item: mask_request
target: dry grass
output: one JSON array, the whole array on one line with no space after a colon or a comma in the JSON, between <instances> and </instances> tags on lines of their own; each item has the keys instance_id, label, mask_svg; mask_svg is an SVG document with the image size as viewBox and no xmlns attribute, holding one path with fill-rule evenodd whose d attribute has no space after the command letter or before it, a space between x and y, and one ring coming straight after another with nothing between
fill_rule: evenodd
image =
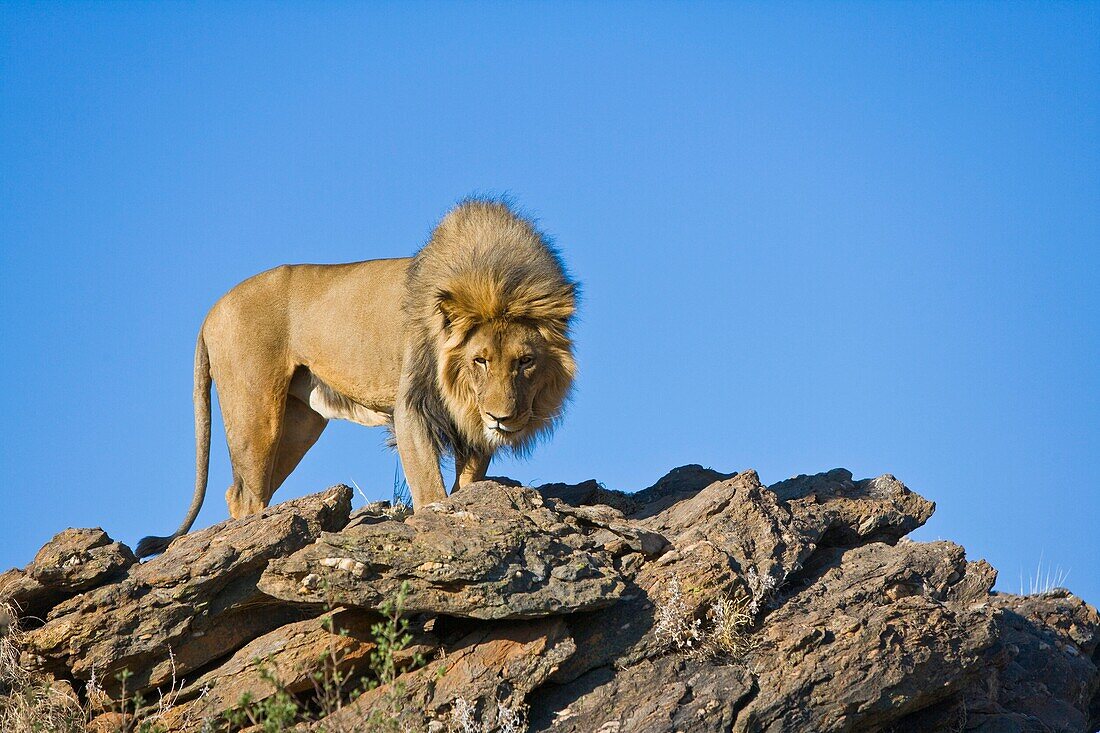
<instances>
[{"instance_id":1,"label":"dry grass","mask_svg":"<svg viewBox=\"0 0 1100 733\"><path fill-rule=\"evenodd\" d=\"M750 633L754 618L753 611L753 598L726 594L717 598L707 607L704 620L695 616L684 602L679 579L673 575L668 580L665 592L656 607L654 633L660 642L669 648L714 661L736 661L754 648L757 642Z\"/></svg>"},{"instance_id":2,"label":"dry grass","mask_svg":"<svg viewBox=\"0 0 1100 733\"><path fill-rule=\"evenodd\" d=\"M84 733L97 714L111 713L110 729L119 733L155 733L163 729L162 719L175 705L183 685L176 677L174 654L169 650L172 673L171 683L167 691L159 691L157 702L149 704L139 695L129 695L125 686L131 674L124 671L116 677L123 687L119 698L115 699L107 694L94 670L85 690L87 702L83 702L69 683L27 670L19 661L23 637L16 612L10 605L0 603L0 731L7 733ZM204 721L185 717L181 724L187 730L203 729Z\"/></svg>"},{"instance_id":3,"label":"dry grass","mask_svg":"<svg viewBox=\"0 0 1100 733\"><path fill-rule=\"evenodd\" d=\"M727 595L714 600L706 612L710 625L704 634L701 650L705 656L712 659L730 661L740 659L757 645L756 639L748 633L754 619L751 613L752 601L749 597L736 597Z\"/></svg>"},{"instance_id":4,"label":"dry grass","mask_svg":"<svg viewBox=\"0 0 1100 733\"><path fill-rule=\"evenodd\" d=\"M9 604L0 604L0 729L6 733L76 733L84 731L89 717L69 684L28 672L19 662L22 633L15 610Z\"/></svg>"},{"instance_id":5,"label":"dry grass","mask_svg":"<svg viewBox=\"0 0 1100 733\"><path fill-rule=\"evenodd\" d=\"M684 651L697 648L702 642L702 621L694 617L684 602L680 581L677 576L673 575L668 580L667 589L656 607L656 615L654 627L654 634L661 643L669 648Z\"/></svg>"},{"instance_id":6,"label":"dry grass","mask_svg":"<svg viewBox=\"0 0 1100 733\"><path fill-rule=\"evenodd\" d=\"M486 727L476 718L476 706L463 698L457 698L453 704L446 725L446 733L525 733L528 729L527 715L528 711L526 706L511 708L497 702L497 725L491 729Z\"/></svg>"},{"instance_id":7,"label":"dry grass","mask_svg":"<svg viewBox=\"0 0 1100 733\"><path fill-rule=\"evenodd\" d=\"M1019 595L1040 595L1064 586L1069 574L1068 570L1063 571L1060 566L1044 565L1043 555L1041 554L1034 575L1025 577L1021 568Z\"/></svg>"}]
</instances>

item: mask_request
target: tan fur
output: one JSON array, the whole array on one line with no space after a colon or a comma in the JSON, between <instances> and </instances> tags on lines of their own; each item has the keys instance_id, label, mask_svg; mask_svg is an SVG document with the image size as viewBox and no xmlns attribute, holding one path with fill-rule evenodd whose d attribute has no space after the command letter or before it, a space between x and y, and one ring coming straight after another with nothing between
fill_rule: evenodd
<instances>
[{"instance_id":1,"label":"tan fur","mask_svg":"<svg viewBox=\"0 0 1100 733\"><path fill-rule=\"evenodd\" d=\"M252 277L229 291L209 312L200 331L195 358L196 488L188 518L173 536L144 538L138 548L138 556L154 555L190 528L204 498L210 441L210 380L218 389L233 471L233 482L226 494L230 515L236 518L261 510L325 428L329 419L346 419L366 425L391 425L416 509L446 496L438 461L447 452L455 457L456 489L483 478L494 451L503 448L522 453L554 428L570 391L576 369L568 330L575 307L575 289L550 244L531 222L497 201L467 200L447 214L415 258L375 260L347 264L282 266Z\"/></svg>"}]
</instances>

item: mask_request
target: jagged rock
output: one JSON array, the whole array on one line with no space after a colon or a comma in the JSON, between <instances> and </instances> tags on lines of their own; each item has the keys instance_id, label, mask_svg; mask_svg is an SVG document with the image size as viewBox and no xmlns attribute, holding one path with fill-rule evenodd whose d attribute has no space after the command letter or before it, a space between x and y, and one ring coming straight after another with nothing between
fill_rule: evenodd
<instances>
[{"instance_id":1,"label":"jagged rock","mask_svg":"<svg viewBox=\"0 0 1100 733\"><path fill-rule=\"evenodd\" d=\"M421 724L427 719L443 720L451 714L455 705L464 703L471 707L471 721L481 726L478 730L495 730L499 720L499 705L507 710L519 711L529 693L544 682L562 661L572 654L575 647L561 619L553 618L526 622L505 622L470 633L446 653L444 658L431 661L422 668L402 675L392 684L377 688L361 696L343 710L320 721L315 729L341 730L369 719L373 712L388 720L395 717ZM401 698L394 698L394 691L399 685Z\"/></svg>"},{"instance_id":2,"label":"jagged rock","mask_svg":"<svg viewBox=\"0 0 1100 733\"><path fill-rule=\"evenodd\" d=\"M751 594L749 568L756 577L785 576L785 567L791 567L801 558L798 536L786 528L791 524L789 512L761 487L755 472L748 472L717 482L658 513L635 523L668 539L673 547L654 562L637 564L628 578L628 590L621 603L605 611L571 617L568 624L580 651L555 674L556 682L567 682L589 670L610 663L628 665L666 650L668 644L659 638L654 625L654 608L668 599L678 586L686 615L694 616L720 595ZM753 582L761 593L769 585Z\"/></svg>"},{"instance_id":3,"label":"jagged rock","mask_svg":"<svg viewBox=\"0 0 1100 733\"><path fill-rule=\"evenodd\" d=\"M924 524L934 514L935 504L912 492L892 475L886 474L875 478L853 481L851 473L844 469L835 469L829 472L812 476L803 475L773 485L768 489L789 506L798 520L800 531L816 544L831 546L850 546L871 541L893 542Z\"/></svg>"},{"instance_id":4,"label":"jagged rock","mask_svg":"<svg viewBox=\"0 0 1100 733\"><path fill-rule=\"evenodd\" d=\"M562 667L555 679L561 683L612 660L625 665L659 652L664 646L652 630L653 607L667 602L675 584L679 586L687 614L699 618L718 597L746 598L753 614L765 610L775 594L824 543L869 536L895 539L928 519L933 506L894 480L880 479L818 493L789 493L790 504L762 486L754 470L713 482L699 491L694 487L711 476L698 466L680 469L681 484L669 479L664 486L686 486L690 489L674 492L685 497L658 512L642 511L636 525L655 532L671 541L674 548L656 561L639 566L623 604L604 612L570 619L570 629L582 651Z\"/></svg>"},{"instance_id":5,"label":"jagged rock","mask_svg":"<svg viewBox=\"0 0 1100 733\"><path fill-rule=\"evenodd\" d=\"M752 674L742 666L715 666L674 654L653 660L646 660L617 672L605 666L591 671L564 686L544 686L531 696L531 721L533 730L557 733L593 733L664 732L699 733L730 730L740 709L755 688Z\"/></svg>"},{"instance_id":6,"label":"jagged rock","mask_svg":"<svg viewBox=\"0 0 1100 733\"><path fill-rule=\"evenodd\" d=\"M438 731L460 702L470 725L490 730L507 724L508 711L530 704L532 729L566 733L856 731L860 733L1090 731L1100 729L1100 618L1094 608L1061 590L1024 598L991 592L996 571L950 542L912 543L903 536L929 519L935 506L889 475L856 481L843 468L763 486L754 471L728 474L685 465L636 495L610 491L594 482L529 489L493 481L479 482L411 516L378 502L349 515L350 490L340 487L182 538L159 559L133 567L124 547L86 529L61 534L25 569L0 575L0 594L39 608L46 625L2 640L22 645L27 668L73 681L78 694L92 673L114 694L114 673L129 668L128 690L156 699L178 680L176 708L159 717L173 731L187 731L234 706L242 694L271 695L256 658L267 658L288 691L314 714L321 708L310 689L320 653L335 650L350 674L370 675L371 619L408 582L404 608L416 635L413 646L397 654L398 683L362 694L329 719L298 726L354 729L376 713ZM323 609L334 606L344 634L332 634L318 619ZM103 714L93 723L105 731L120 721ZM719 633L720 608L735 619Z\"/></svg>"},{"instance_id":7,"label":"jagged rock","mask_svg":"<svg viewBox=\"0 0 1100 733\"><path fill-rule=\"evenodd\" d=\"M1095 731L1100 729L1100 674L1098 670L1097 643L1100 638L1100 617L1095 609L1061 588L1046 593L1024 597L1008 594L993 594L987 602L998 611L996 620L1003 657L973 684L941 704L918 712L900 723L909 729L942 733L963 728L984 733L1039 731Z\"/></svg>"},{"instance_id":8,"label":"jagged rock","mask_svg":"<svg viewBox=\"0 0 1100 733\"><path fill-rule=\"evenodd\" d=\"M747 667L758 671L758 693L739 715L735 731L795 730L838 731L881 729L912 711L937 703L976 678L999 657L995 609L983 600L995 578L985 563L966 563L960 547L944 541L930 544L903 543L893 547L879 542L851 549L831 548L817 563L822 572L789 595L755 635L757 646L746 658Z\"/></svg>"},{"instance_id":9,"label":"jagged rock","mask_svg":"<svg viewBox=\"0 0 1100 733\"><path fill-rule=\"evenodd\" d=\"M334 672L345 674L364 665L376 646L370 633L371 624L377 619L360 611L341 609L329 614L280 627L251 641L214 669L200 676L181 690L172 709L158 721L165 731L185 733L193 729L195 722L208 718L217 718L236 707L245 693L254 701L264 700L276 692L268 678L275 678L290 695L315 689L314 673Z\"/></svg>"},{"instance_id":10,"label":"jagged rock","mask_svg":"<svg viewBox=\"0 0 1100 733\"><path fill-rule=\"evenodd\" d=\"M712 474L694 465L671 472L663 481L667 499L669 487L680 487L672 495L685 497L657 512L638 512L644 518L635 523L670 539L675 549L628 576L629 590L620 604L605 611L569 618L570 629L581 650L563 665L553 679L566 683L587 671L613 661L626 666L664 651L668 644L654 632L654 607L671 602L670 596L678 591L687 616L701 619L710 605L723 596L746 600L753 615L767 609L776 593L825 545L860 542L861 538L895 540L929 519L935 506L888 476L852 483L850 473L841 469L812 477L803 476L783 483L781 496L762 486L755 471L748 471L696 488Z\"/></svg>"},{"instance_id":11,"label":"jagged rock","mask_svg":"<svg viewBox=\"0 0 1100 733\"><path fill-rule=\"evenodd\" d=\"M967 563L959 547L948 543L888 545L875 543L864 548L826 550L828 571L788 598L753 635L755 647L743 662L727 667L676 654L640 661L619 671L605 666L584 674L563 687L543 689L532 701L535 730L576 731L613 730L622 733L649 731L823 731L878 730L908 711L938 702L979 673L998 655L993 608L975 602L987 592L994 578L986 563ZM667 681L656 690L653 680Z\"/></svg>"},{"instance_id":12,"label":"jagged rock","mask_svg":"<svg viewBox=\"0 0 1100 733\"><path fill-rule=\"evenodd\" d=\"M433 613L484 619L518 619L587 610L612 605L625 587L611 557L574 518L554 511L536 491L486 481L470 485L446 500L426 507L403 522L370 517L337 533L324 533L318 542L288 557L273 560L259 581L260 589L273 597L296 602L329 600L336 603L376 609L396 595L403 582L410 584L404 606L409 613Z\"/></svg>"},{"instance_id":13,"label":"jagged rock","mask_svg":"<svg viewBox=\"0 0 1100 733\"><path fill-rule=\"evenodd\" d=\"M127 689L138 693L196 669L253 639L300 616L301 612L260 593L255 584L270 558L285 556L315 540L323 530L337 530L347 521L350 510L351 489L340 485L325 492L271 507L256 515L228 522L176 539L162 556L132 567L121 582L100 587L61 603L49 613L45 626L27 633L24 660L32 668L87 680L94 670L109 693L118 689L114 676L125 669L132 673Z\"/></svg>"},{"instance_id":14,"label":"jagged rock","mask_svg":"<svg viewBox=\"0 0 1100 733\"><path fill-rule=\"evenodd\" d=\"M13 604L22 619L39 619L58 603L88 589L119 578L138 561L128 546L112 540L101 528L67 529L54 536L36 555L33 561L22 570L11 570L0 575L0 602Z\"/></svg>"},{"instance_id":15,"label":"jagged rock","mask_svg":"<svg viewBox=\"0 0 1100 733\"><path fill-rule=\"evenodd\" d=\"M537 486L536 490L545 497L557 499L575 507L597 505L604 505L609 506L624 514L629 514L637 510L640 506L636 498L625 492L607 489L593 478L579 484L550 483Z\"/></svg>"},{"instance_id":16,"label":"jagged rock","mask_svg":"<svg viewBox=\"0 0 1100 733\"><path fill-rule=\"evenodd\" d=\"M708 486L716 482L734 478L736 473L726 474L695 464L690 464L673 469L654 484L631 495L632 500L640 507L633 514L633 518L640 519L656 514L679 502L690 498Z\"/></svg>"},{"instance_id":17,"label":"jagged rock","mask_svg":"<svg viewBox=\"0 0 1100 733\"><path fill-rule=\"evenodd\" d=\"M755 471L747 471L711 484L690 498L678 502L641 522L643 526L660 533L672 542L680 558L689 562L692 555L714 549L725 558L726 567L715 580L717 585L743 595L750 595L757 608L766 603L773 591L784 583L788 575L798 569L813 547L811 539L801 535L790 511L774 494L763 487ZM714 592L697 594L700 605L713 599ZM651 575L660 576L655 570Z\"/></svg>"}]
</instances>

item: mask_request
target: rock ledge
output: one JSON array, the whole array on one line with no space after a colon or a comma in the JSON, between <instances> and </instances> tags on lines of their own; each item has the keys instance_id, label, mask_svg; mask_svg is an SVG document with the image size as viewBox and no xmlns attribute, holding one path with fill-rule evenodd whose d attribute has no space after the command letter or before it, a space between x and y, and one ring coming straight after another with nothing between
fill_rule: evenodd
<instances>
[{"instance_id":1,"label":"rock ledge","mask_svg":"<svg viewBox=\"0 0 1100 733\"><path fill-rule=\"evenodd\" d=\"M686 465L634 495L607 489L595 481L524 488L503 480L481 482L404 519L378 504L351 513L351 489L339 486L180 538L161 556L143 564L100 529L65 529L25 568L0 574L0 597L18 617L21 668L72 691L84 703L92 678L116 695L115 673L128 670L127 691L153 700L172 687L175 705L157 720L168 731L229 730L225 717L246 693L256 700L274 694L263 667L270 665L286 691L308 707L322 658L337 659L343 675L367 674L379 640L372 628L401 589L412 642L394 657L397 680L347 700L340 711L298 729L365 730L372 713L392 713L394 690L402 692L405 723L432 731L453 730L457 706L477 730L495 730L524 710L531 730L588 733L750 731L1096 731L1100 726L1100 620L1095 609L1063 589L1024 597L992 592L996 571L951 542L914 543L904 536L929 519L935 506L890 475L857 481L843 468L763 486L754 471L728 474ZM93 722L94 730L110 730L118 715L106 712ZM13 680L0 679L0 705L13 690ZM0 637L15 619L0 619Z\"/></svg>"}]
</instances>

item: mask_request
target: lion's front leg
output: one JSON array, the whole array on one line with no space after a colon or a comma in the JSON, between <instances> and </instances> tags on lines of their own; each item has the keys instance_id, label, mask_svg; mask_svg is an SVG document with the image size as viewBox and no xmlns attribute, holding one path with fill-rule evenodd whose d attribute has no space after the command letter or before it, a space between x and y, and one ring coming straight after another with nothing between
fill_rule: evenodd
<instances>
[{"instance_id":1,"label":"lion's front leg","mask_svg":"<svg viewBox=\"0 0 1100 733\"><path fill-rule=\"evenodd\" d=\"M445 499L446 493L439 464L439 456L431 439L426 425L421 417L405 407L403 397L399 397L394 412L394 429L398 450L412 498L414 511L420 509L425 505Z\"/></svg>"},{"instance_id":2,"label":"lion's front leg","mask_svg":"<svg viewBox=\"0 0 1100 733\"><path fill-rule=\"evenodd\" d=\"M462 459L456 457L455 464L456 479L452 489L452 493L472 483L484 480L492 457L491 453L475 452Z\"/></svg>"}]
</instances>

